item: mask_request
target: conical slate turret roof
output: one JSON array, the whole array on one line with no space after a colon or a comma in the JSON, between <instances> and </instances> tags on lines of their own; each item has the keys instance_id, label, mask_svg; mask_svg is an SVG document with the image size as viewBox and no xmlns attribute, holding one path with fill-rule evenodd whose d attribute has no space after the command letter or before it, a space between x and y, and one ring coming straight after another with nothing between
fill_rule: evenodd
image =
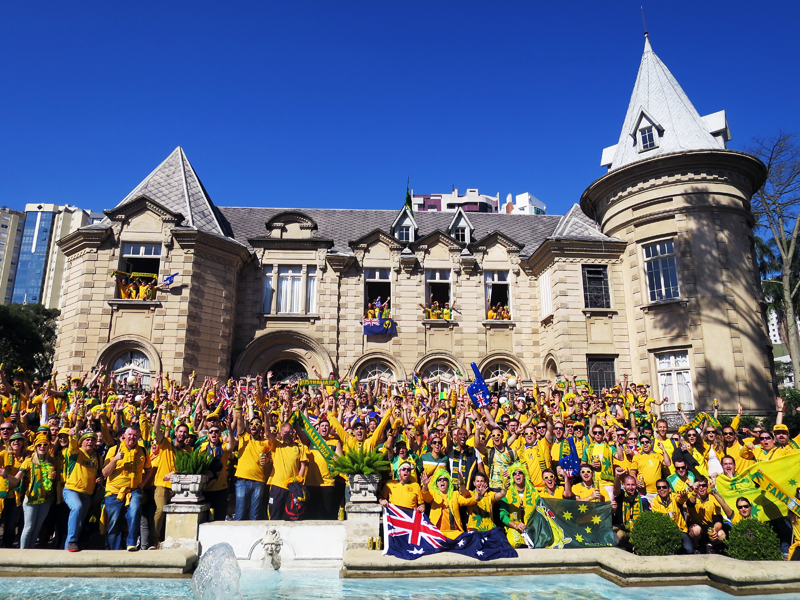
<instances>
[{"instance_id":1,"label":"conical slate turret roof","mask_svg":"<svg viewBox=\"0 0 800 600\"><path fill-rule=\"evenodd\" d=\"M614 170L638 161L661 155L692 150L723 149L730 138L724 111L705 117L701 117L673 75L653 51L646 36L644 52L618 144L604 150L601 164ZM642 147L639 130L648 126L653 126L655 147L647 149Z\"/></svg>"},{"instance_id":2,"label":"conical slate turret roof","mask_svg":"<svg viewBox=\"0 0 800 600\"><path fill-rule=\"evenodd\" d=\"M196 228L207 233L225 236L230 236L230 230L219 217L217 210L208 195L180 145L131 192L116 206L118 207L135 200L142 196L146 196L173 212L182 214L185 218L183 225Z\"/></svg>"}]
</instances>

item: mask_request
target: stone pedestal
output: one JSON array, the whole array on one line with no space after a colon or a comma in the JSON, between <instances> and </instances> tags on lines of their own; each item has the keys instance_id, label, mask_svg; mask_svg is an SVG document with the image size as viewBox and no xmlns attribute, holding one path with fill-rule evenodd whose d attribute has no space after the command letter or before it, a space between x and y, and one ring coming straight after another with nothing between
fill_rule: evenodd
<instances>
[{"instance_id":1,"label":"stone pedestal","mask_svg":"<svg viewBox=\"0 0 800 600\"><path fill-rule=\"evenodd\" d=\"M383 508L379 504L375 503L368 504L362 503L348 503L345 507L347 518L345 522L346 528L346 534L345 551L353 549L368 549L368 537L376 538L379 536L380 526L383 512Z\"/></svg>"},{"instance_id":2,"label":"stone pedestal","mask_svg":"<svg viewBox=\"0 0 800 600\"><path fill-rule=\"evenodd\" d=\"M163 508L166 515L165 540L161 545L161 549L187 549L199 555L199 525L207 520L210 504L169 504Z\"/></svg>"}]
</instances>

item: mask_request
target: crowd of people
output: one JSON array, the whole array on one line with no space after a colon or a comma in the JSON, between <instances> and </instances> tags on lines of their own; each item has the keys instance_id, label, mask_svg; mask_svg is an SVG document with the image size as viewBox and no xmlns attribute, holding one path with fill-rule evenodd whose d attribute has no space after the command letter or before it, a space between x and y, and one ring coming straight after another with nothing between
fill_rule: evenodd
<instances>
[{"instance_id":1,"label":"crowd of people","mask_svg":"<svg viewBox=\"0 0 800 600\"><path fill-rule=\"evenodd\" d=\"M445 535L455 538L464 531L503 527L512 546L525 546L522 534L539 497L573 499L579 502L612 502L614 536L621 547L630 548L629 529L639 514L650 510L667 514L682 531L685 553L723 552L725 536L735 522L752 517L752 505L743 497L731 507L714 489L719 474L731 477L755 463L800 451L800 437L793 439L783 421L784 402L778 397L776 425L770 430L739 427L741 410L728 426L721 426L715 401L714 412L672 431L654 410L664 401L652 398L645 384L630 384L626 376L614 386L596 393L568 378L565 384L521 389L514 379L499 378L489 405L479 410L471 402L465 381L458 377L447 383L413 375L412 381L359 380L348 375L315 380L316 384L272 381L272 373L223 382L191 375L186 386L160 373L148 387L124 385L102 367L59 384L56 373L49 381L32 381L18 369L8 377L0 364L2 419L0 426L0 521L3 547L38 548L54 547L75 551L88 547L135 550L156 548L164 536L165 508L172 496L171 479L178 454L195 450L211 459L204 493L213 520L342 519L347 490L345 479L330 472L330 456L355 449L381 451L393 467L380 488L379 501L426 512ZM784 518L772 521L786 555L800 532L800 526ZM581 461L577 473L564 470L564 458L577 454ZM299 482L306 492L302 511L290 490Z\"/></svg>"}]
</instances>

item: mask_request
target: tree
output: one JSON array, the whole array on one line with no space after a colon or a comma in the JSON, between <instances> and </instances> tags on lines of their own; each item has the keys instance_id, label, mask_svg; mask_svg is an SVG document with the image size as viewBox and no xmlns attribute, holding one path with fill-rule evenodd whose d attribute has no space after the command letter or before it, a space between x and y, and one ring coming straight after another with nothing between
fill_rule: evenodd
<instances>
[{"instance_id":1,"label":"tree","mask_svg":"<svg viewBox=\"0 0 800 600\"><path fill-rule=\"evenodd\" d=\"M755 139L748 151L763 161L768 169L767 179L762 187L752 198L752 208L757 220L757 225L770 231L776 252L779 287L786 325L788 346L795 378L795 389L800 388L800 337L798 330L795 301L800 291L800 282L796 268L797 242L800 231L800 220L797 213L800 208L800 148L796 141L796 134L779 132L775 137Z\"/></svg>"},{"instance_id":2,"label":"tree","mask_svg":"<svg viewBox=\"0 0 800 600\"><path fill-rule=\"evenodd\" d=\"M49 379L52 370L56 335L56 320L60 313L58 309L48 309L41 305L10 304L12 305L0 305L0 363L4 364L9 373L14 368L21 367L30 378Z\"/></svg>"}]
</instances>

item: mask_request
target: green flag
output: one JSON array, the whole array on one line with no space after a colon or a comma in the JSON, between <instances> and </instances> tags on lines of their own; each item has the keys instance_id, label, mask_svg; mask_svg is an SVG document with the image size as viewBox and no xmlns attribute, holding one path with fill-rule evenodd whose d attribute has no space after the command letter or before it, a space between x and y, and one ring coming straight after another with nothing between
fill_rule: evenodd
<instances>
[{"instance_id":1,"label":"green flag","mask_svg":"<svg viewBox=\"0 0 800 600\"><path fill-rule=\"evenodd\" d=\"M336 457L334 452L328 445L313 425L309 421L305 414L299 412L295 412L290 419L290 424L294 425L295 422L300 422L314 449L318 450L324 459L328 463L329 469Z\"/></svg>"},{"instance_id":2,"label":"green flag","mask_svg":"<svg viewBox=\"0 0 800 600\"><path fill-rule=\"evenodd\" d=\"M407 184L407 190L405 200L405 205L412 214L413 214L413 205L408 183Z\"/></svg>"},{"instance_id":3,"label":"green flag","mask_svg":"<svg viewBox=\"0 0 800 600\"><path fill-rule=\"evenodd\" d=\"M612 546L614 541L612 526L612 508L610 502L580 502L573 500L563 500L539 497L536 509L531 515L527 524L525 533L526 543L535 548L575 548Z\"/></svg>"}]
</instances>

